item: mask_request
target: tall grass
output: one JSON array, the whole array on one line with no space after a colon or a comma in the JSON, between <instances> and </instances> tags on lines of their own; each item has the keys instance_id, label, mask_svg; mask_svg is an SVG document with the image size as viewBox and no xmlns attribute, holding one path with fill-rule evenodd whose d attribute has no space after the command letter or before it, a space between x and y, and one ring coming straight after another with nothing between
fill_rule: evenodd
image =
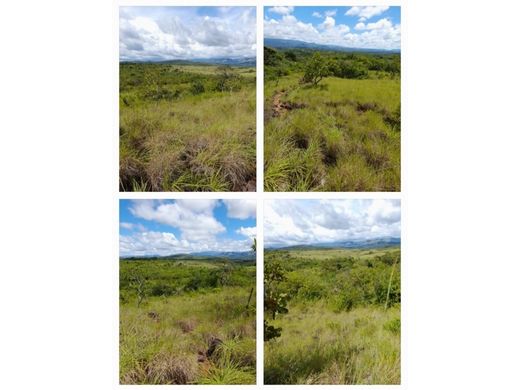
<instances>
[{"instance_id":1,"label":"tall grass","mask_svg":"<svg viewBox=\"0 0 520 390\"><path fill-rule=\"evenodd\" d=\"M231 285L204 288L206 281L199 276L218 272L220 265L199 263L177 266L174 261L147 260L142 264L126 261L121 262L120 345L120 383L126 384L255 384L256 348L256 328L254 299L247 308L250 289L255 284L254 273L238 271L239 275L231 274ZM148 295L141 305L137 305L132 290L132 285L126 282L126 276L140 271L149 287L145 289ZM190 274L197 280L201 280L201 289L179 288L189 284ZM207 353L215 339L219 341L212 353ZM157 285L165 291L162 295L157 295ZM173 288L166 289L168 281Z\"/></svg>"},{"instance_id":2,"label":"tall grass","mask_svg":"<svg viewBox=\"0 0 520 390\"><path fill-rule=\"evenodd\" d=\"M120 98L120 190L128 191L254 191L256 183L256 131L255 104L256 98L254 77L244 69L236 70L237 76L229 90L222 91L218 89L218 70L214 67L176 67L154 64L124 65L120 67L121 75Z\"/></svg>"},{"instance_id":3,"label":"tall grass","mask_svg":"<svg viewBox=\"0 0 520 390\"><path fill-rule=\"evenodd\" d=\"M265 343L264 376L266 384L400 384L400 329L389 329L389 325L399 318L399 307L394 307L386 311L376 308L356 308L349 312L334 313L325 302L320 301L310 305L291 305L287 315L279 317L273 324L282 328L282 336L278 339Z\"/></svg>"},{"instance_id":4,"label":"tall grass","mask_svg":"<svg viewBox=\"0 0 520 390\"><path fill-rule=\"evenodd\" d=\"M370 249L311 249L277 250L265 252L264 258L267 265L274 261L282 265L285 278L277 284L277 289L288 298L288 313L278 315L268 324L281 330L281 335L264 343L264 377L267 384L400 384L400 248L395 246L386 248Z\"/></svg>"},{"instance_id":5,"label":"tall grass","mask_svg":"<svg viewBox=\"0 0 520 390\"><path fill-rule=\"evenodd\" d=\"M264 187L266 191L400 191L400 79L395 77L383 77L380 73L370 72L370 77L363 80L332 77L325 78L316 88L301 83L303 72L296 70L265 83L265 105L264 174L265 180ZM282 101L282 110L275 106L278 101Z\"/></svg>"}]
</instances>

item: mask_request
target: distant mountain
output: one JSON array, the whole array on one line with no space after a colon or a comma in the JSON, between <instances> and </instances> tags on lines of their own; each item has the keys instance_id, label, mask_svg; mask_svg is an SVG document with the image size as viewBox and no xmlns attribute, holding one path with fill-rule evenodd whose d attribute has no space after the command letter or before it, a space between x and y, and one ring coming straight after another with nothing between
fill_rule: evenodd
<instances>
[{"instance_id":1,"label":"distant mountain","mask_svg":"<svg viewBox=\"0 0 520 390\"><path fill-rule=\"evenodd\" d=\"M306 250L330 248L364 249L381 248L400 245L400 238L396 237L385 237L383 238L372 239L364 240L350 240L326 243L318 243L306 245L302 245L286 246L287 247L280 246L269 248L270 249L297 250Z\"/></svg>"},{"instance_id":2,"label":"distant mountain","mask_svg":"<svg viewBox=\"0 0 520 390\"><path fill-rule=\"evenodd\" d=\"M121 63L154 63L161 64L184 65L225 65L241 67L256 67L256 57L244 57L240 58L201 58L189 60L169 60L147 61L121 61Z\"/></svg>"},{"instance_id":3,"label":"distant mountain","mask_svg":"<svg viewBox=\"0 0 520 390\"><path fill-rule=\"evenodd\" d=\"M329 45L319 44L297 40L286 39L264 38L264 46L281 49L307 49L329 51L355 52L370 53L400 53L400 50L371 49L369 48L352 48L335 45Z\"/></svg>"},{"instance_id":4,"label":"distant mountain","mask_svg":"<svg viewBox=\"0 0 520 390\"><path fill-rule=\"evenodd\" d=\"M235 261L243 261L256 260L256 256L254 252L227 252L209 251L204 252L190 253L185 253L162 256L134 256L122 257L122 259L159 259L166 260L171 259L178 260L182 259L186 260L193 259L227 259Z\"/></svg>"},{"instance_id":5,"label":"distant mountain","mask_svg":"<svg viewBox=\"0 0 520 390\"><path fill-rule=\"evenodd\" d=\"M226 258L232 260L255 260L256 256L254 252L248 251L250 252L224 252L210 251L205 252L201 252L189 254L192 256L199 257L211 257Z\"/></svg>"}]
</instances>

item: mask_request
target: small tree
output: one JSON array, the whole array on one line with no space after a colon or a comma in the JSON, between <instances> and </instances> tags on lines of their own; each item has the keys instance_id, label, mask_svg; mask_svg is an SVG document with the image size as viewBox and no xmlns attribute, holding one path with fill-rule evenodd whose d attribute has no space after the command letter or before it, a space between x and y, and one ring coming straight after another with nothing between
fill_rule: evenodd
<instances>
[{"instance_id":1,"label":"small tree","mask_svg":"<svg viewBox=\"0 0 520 390\"><path fill-rule=\"evenodd\" d=\"M277 314L284 314L288 312L287 305L287 294L281 292L279 288L279 283L286 280L285 272L281 264L275 261L270 261L265 264L264 277L264 311L274 320ZM277 328L269 324L268 320L264 320L264 341L268 341L281 335L281 328Z\"/></svg>"},{"instance_id":2,"label":"small tree","mask_svg":"<svg viewBox=\"0 0 520 390\"><path fill-rule=\"evenodd\" d=\"M134 288L136 292L137 298L137 307L139 308L146 296L145 291L145 281L146 279L139 275L135 275L131 277L131 281L130 286Z\"/></svg>"},{"instance_id":3,"label":"small tree","mask_svg":"<svg viewBox=\"0 0 520 390\"><path fill-rule=\"evenodd\" d=\"M320 81L325 77L330 76L331 74L332 63L324 58L320 53L316 52L312 56L307 62L305 66L305 72L301 82L311 84L316 87Z\"/></svg>"}]
</instances>

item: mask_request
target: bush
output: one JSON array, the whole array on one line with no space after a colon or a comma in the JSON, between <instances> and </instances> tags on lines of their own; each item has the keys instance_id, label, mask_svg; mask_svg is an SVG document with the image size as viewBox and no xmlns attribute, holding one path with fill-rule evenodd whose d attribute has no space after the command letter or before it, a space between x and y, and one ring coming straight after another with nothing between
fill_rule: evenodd
<instances>
[{"instance_id":1,"label":"bush","mask_svg":"<svg viewBox=\"0 0 520 390\"><path fill-rule=\"evenodd\" d=\"M302 81L304 83L308 83L316 86L323 78L331 75L331 69L333 65L330 61L326 60L320 53L314 53L310 59L306 63L304 71L305 71Z\"/></svg>"},{"instance_id":2,"label":"bush","mask_svg":"<svg viewBox=\"0 0 520 390\"><path fill-rule=\"evenodd\" d=\"M351 79L364 79L368 77L368 70L362 65L358 63L349 61L343 61L338 63L334 70L334 75L337 77Z\"/></svg>"},{"instance_id":3,"label":"bush","mask_svg":"<svg viewBox=\"0 0 520 390\"><path fill-rule=\"evenodd\" d=\"M193 95L197 95L205 92L205 88L203 83L198 80L194 82L193 82L190 90Z\"/></svg>"}]
</instances>

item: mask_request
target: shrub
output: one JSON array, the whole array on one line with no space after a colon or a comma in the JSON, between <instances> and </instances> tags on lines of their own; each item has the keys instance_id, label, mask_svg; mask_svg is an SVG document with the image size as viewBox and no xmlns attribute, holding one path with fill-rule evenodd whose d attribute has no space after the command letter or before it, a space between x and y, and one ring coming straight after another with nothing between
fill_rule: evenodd
<instances>
[{"instance_id":1,"label":"shrub","mask_svg":"<svg viewBox=\"0 0 520 390\"><path fill-rule=\"evenodd\" d=\"M205 88L203 83L201 81L197 80L198 81L193 82L190 90L193 95L197 95L205 92Z\"/></svg>"},{"instance_id":2,"label":"shrub","mask_svg":"<svg viewBox=\"0 0 520 390\"><path fill-rule=\"evenodd\" d=\"M310 59L306 63L304 71L305 71L302 81L304 83L308 83L316 86L323 78L331 75L331 67L333 67L332 63L328 61L319 53L314 53Z\"/></svg>"}]
</instances>

